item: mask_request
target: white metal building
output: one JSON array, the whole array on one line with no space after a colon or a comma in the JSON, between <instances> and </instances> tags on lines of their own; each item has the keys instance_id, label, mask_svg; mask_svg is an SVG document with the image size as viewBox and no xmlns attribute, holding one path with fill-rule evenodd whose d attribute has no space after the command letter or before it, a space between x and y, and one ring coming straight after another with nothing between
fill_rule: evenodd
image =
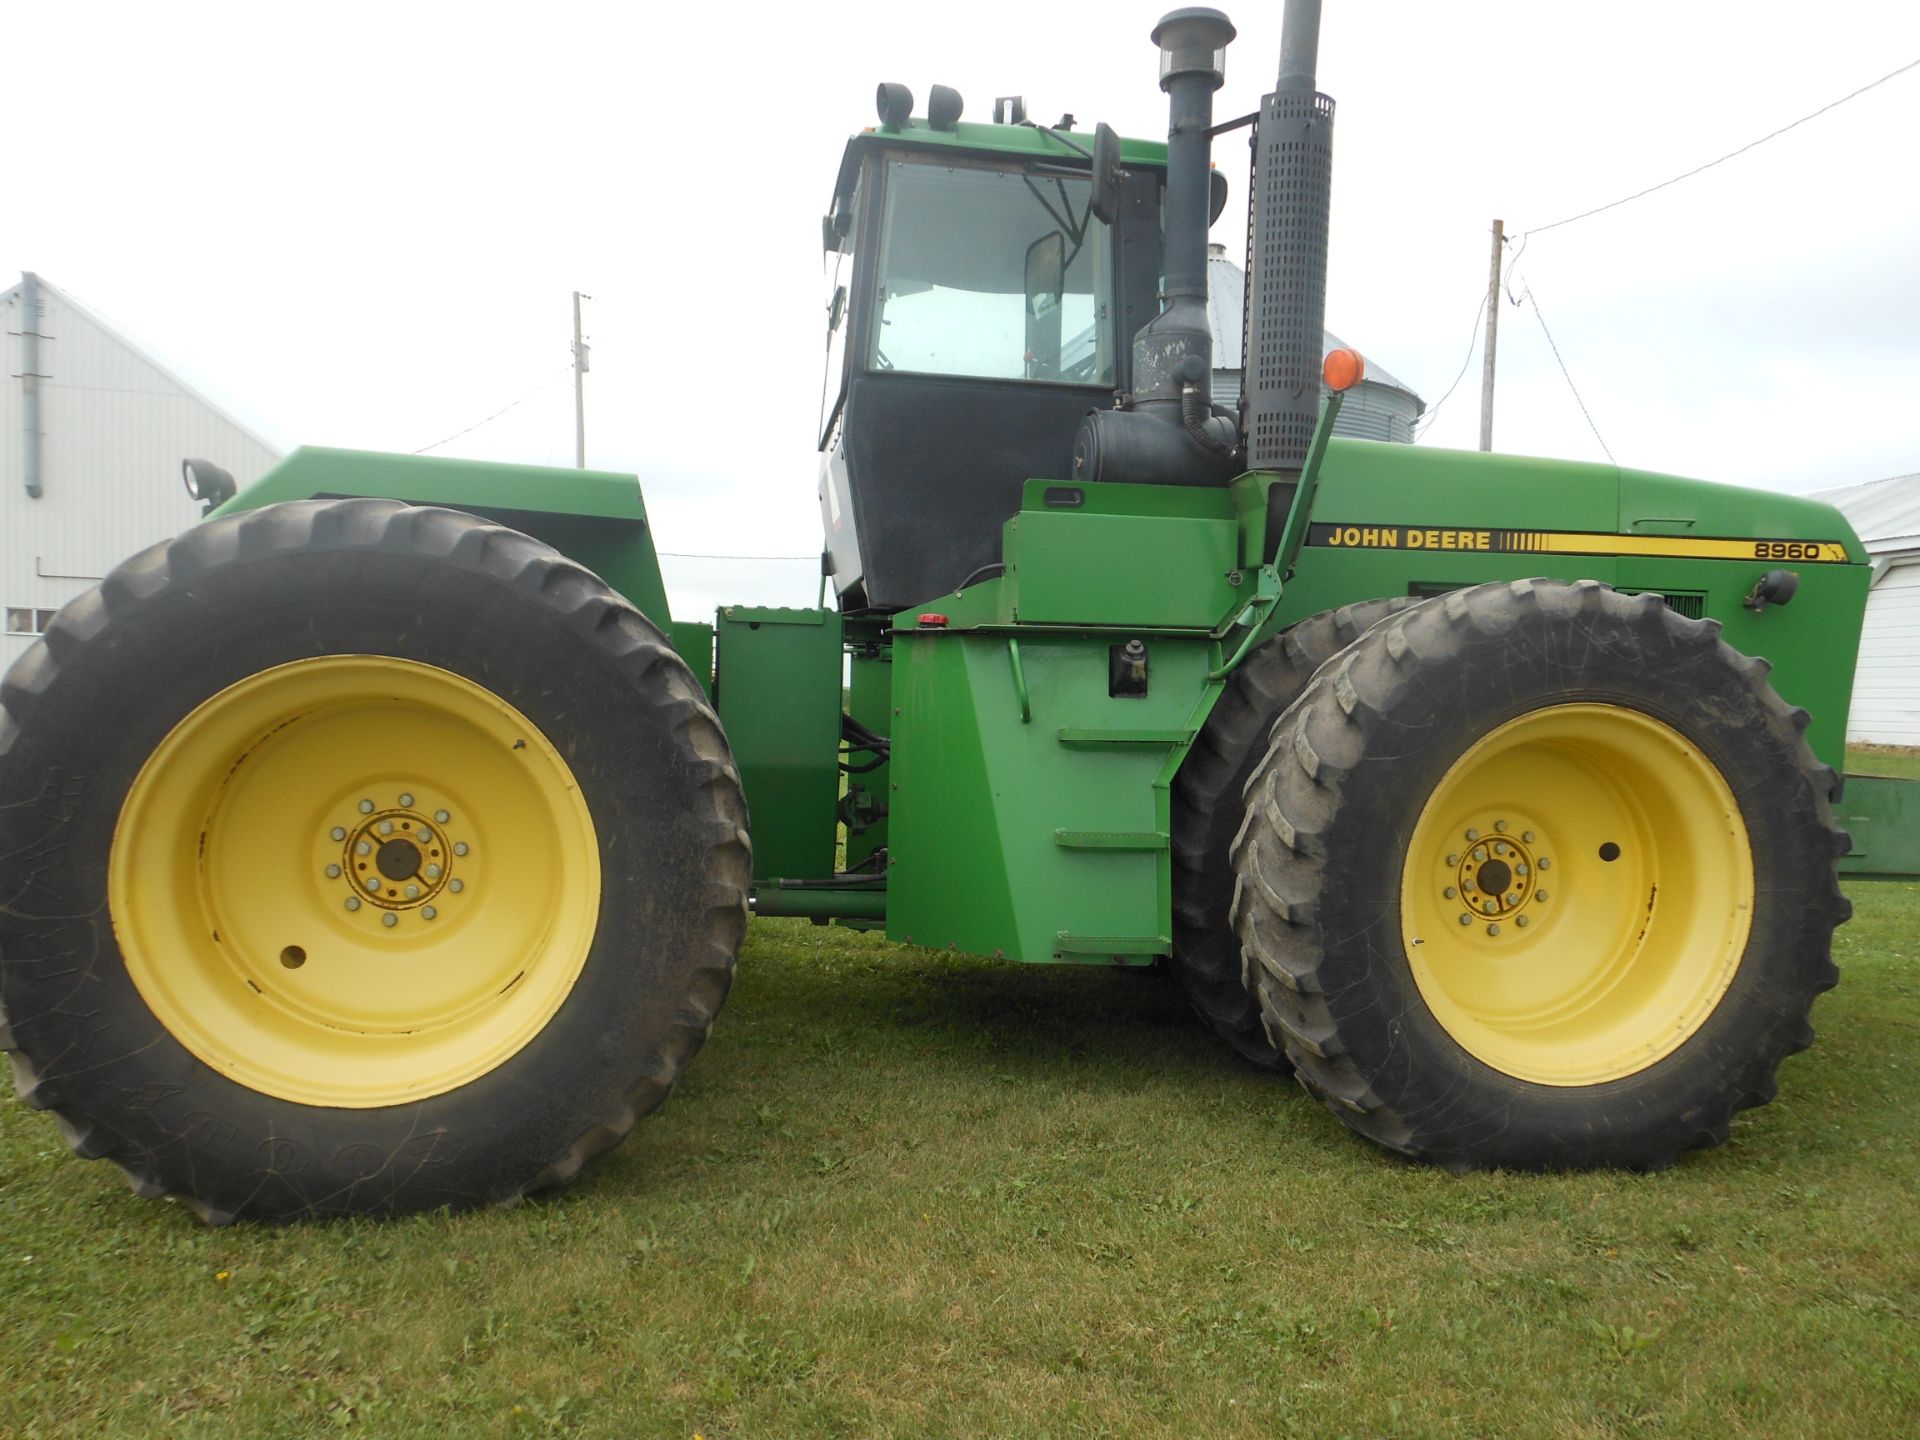
<instances>
[{"instance_id":1,"label":"white metal building","mask_svg":"<svg viewBox=\"0 0 1920 1440\"><path fill-rule=\"evenodd\" d=\"M1873 571L1849 723L1849 741L1920 747L1920 477L1919 473L1819 493L1818 498L1833 504L1844 513L1872 557Z\"/></svg>"},{"instance_id":2,"label":"white metal building","mask_svg":"<svg viewBox=\"0 0 1920 1440\"><path fill-rule=\"evenodd\" d=\"M200 514L179 481L181 460L201 457L229 471L243 487L279 460L276 451L59 289L29 273L0 297L6 357L4 414L0 416L0 606L4 606L0 669L24 651L61 605L83 592L118 561L191 525Z\"/></svg>"}]
</instances>

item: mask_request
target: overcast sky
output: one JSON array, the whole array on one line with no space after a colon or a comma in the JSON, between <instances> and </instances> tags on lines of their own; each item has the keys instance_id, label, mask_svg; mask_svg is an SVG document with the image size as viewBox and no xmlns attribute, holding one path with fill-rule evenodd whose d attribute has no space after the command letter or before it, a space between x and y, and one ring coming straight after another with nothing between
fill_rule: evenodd
<instances>
[{"instance_id":1,"label":"overcast sky","mask_svg":"<svg viewBox=\"0 0 1920 1440\"><path fill-rule=\"evenodd\" d=\"M414 451L541 387L528 401L435 453L571 464L570 291L587 291L589 463L640 473L663 550L788 555L818 552L814 437L825 339L819 220L846 134L870 123L875 82L954 85L980 120L997 94L1025 94L1033 116L1159 137L1167 124L1149 33L1163 6L1043 3L778 5L194 4L103 6L70 1L14 8L6 24L11 177L0 189L0 284L31 268L114 322L271 441ZM1459 372L1486 277L1491 217L1516 234L1630 193L1727 152L1920 56L1920 5L1911 0L1629 0L1576 4L1558 0L1326 0L1319 83L1338 103L1328 324L1434 403ZM1509 285L1533 293L1601 434L1621 464L1796 491L1920 471L1920 69L1696 179L1531 240ZM1602 460L1531 308L1501 304L1497 449ZM814 565L665 560L676 613L694 618L720 600L812 603ZM1276 68L1280 3L1225 8L1239 27L1217 116L1255 109ZM1478 424L1478 356L1422 443L1473 446ZM1244 244L1245 142L1232 134L1215 151L1236 195L1213 233L1237 258Z\"/></svg>"}]
</instances>

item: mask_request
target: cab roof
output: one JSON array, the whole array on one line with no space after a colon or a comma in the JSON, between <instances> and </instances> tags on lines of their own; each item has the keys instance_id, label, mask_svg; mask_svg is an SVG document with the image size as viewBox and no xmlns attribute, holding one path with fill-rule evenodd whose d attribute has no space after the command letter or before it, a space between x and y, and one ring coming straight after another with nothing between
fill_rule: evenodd
<instances>
[{"instance_id":1,"label":"cab roof","mask_svg":"<svg viewBox=\"0 0 1920 1440\"><path fill-rule=\"evenodd\" d=\"M1032 124L1010 125L960 122L946 130L936 130L923 118L913 118L896 128L868 127L849 138L834 186L834 199L843 201L851 192L863 156L872 148L918 149L933 153L969 153L990 157L1022 157L1076 166L1087 166L1094 132L1047 130ZM1167 158L1166 142L1121 138L1121 164L1164 169ZM1082 150L1076 150L1055 135L1065 135Z\"/></svg>"}]
</instances>

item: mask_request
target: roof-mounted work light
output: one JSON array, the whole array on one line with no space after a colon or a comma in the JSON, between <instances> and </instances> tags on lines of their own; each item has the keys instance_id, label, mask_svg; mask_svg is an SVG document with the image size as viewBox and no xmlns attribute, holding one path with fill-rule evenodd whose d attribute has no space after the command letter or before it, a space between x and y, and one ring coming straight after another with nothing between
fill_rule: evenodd
<instances>
[{"instance_id":1,"label":"roof-mounted work light","mask_svg":"<svg viewBox=\"0 0 1920 1440\"><path fill-rule=\"evenodd\" d=\"M229 472L204 459L188 458L182 460L182 475L185 488L190 497L203 505L203 513L209 513L237 493L237 484Z\"/></svg>"},{"instance_id":2,"label":"roof-mounted work light","mask_svg":"<svg viewBox=\"0 0 1920 1440\"><path fill-rule=\"evenodd\" d=\"M914 102L911 90L904 85L893 83L880 83L876 92L876 107L883 129L898 130L906 124L911 114Z\"/></svg>"},{"instance_id":3,"label":"roof-mounted work light","mask_svg":"<svg viewBox=\"0 0 1920 1440\"><path fill-rule=\"evenodd\" d=\"M930 127L939 131L949 131L954 129L964 109L964 101L958 91L950 87L936 84L930 89L927 117Z\"/></svg>"}]
</instances>

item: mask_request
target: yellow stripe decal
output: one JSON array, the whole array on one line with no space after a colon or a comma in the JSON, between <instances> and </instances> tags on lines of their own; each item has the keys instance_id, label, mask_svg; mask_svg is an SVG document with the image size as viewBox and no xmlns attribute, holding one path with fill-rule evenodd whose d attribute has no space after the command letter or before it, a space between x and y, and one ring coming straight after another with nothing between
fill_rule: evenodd
<instances>
[{"instance_id":1,"label":"yellow stripe decal","mask_svg":"<svg viewBox=\"0 0 1920 1440\"><path fill-rule=\"evenodd\" d=\"M1850 562L1845 543L1831 540L1634 535L1599 532L1571 532L1315 522L1309 527L1308 546L1328 548L1485 553L1512 553L1740 560L1770 562L1841 564Z\"/></svg>"}]
</instances>

